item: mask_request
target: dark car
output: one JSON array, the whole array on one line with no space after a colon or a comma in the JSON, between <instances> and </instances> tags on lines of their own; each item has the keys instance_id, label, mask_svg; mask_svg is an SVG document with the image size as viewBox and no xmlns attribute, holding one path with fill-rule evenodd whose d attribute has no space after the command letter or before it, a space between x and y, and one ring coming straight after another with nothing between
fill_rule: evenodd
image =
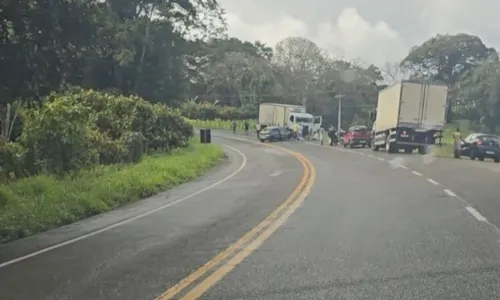
<instances>
[{"instance_id":1,"label":"dark car","mask_svg":"<svg viewBox=\"0 0 500 300\"><path fill-rule=\"evenodd\" d=\"M460 155L470 157L470 159L475 160L477 157L480 161L484 161L485 158L493 159L496 164L500 161L500 141L496 135L481 133L473 133L468 136L462 141Z\"/></svg>"},{"instance_id":2,"label":"dark car","mask_svg":"<svg viewBox=\"0 0 500 300\"><path fill-rule=\"evenodd\" d=\"M346 147L348 146L352 148L357 145L361 145L363 147L370 146L372 138L371 133L366 126L358 125L350 127L348 131L344 133L341 139L341 143Z\"/></svg>"},{"instance_id":3,"label":"dark car","mask_svg":"<svg viewBox=\"0 0 500 300\"><path fill-rule=\"evenodd\" d=\"M260 141L262 142L269 141L267 142L280 141L289 140L292 136L292 132L285 128L280 127L276 126L270 126L265 128L260 132L259 137Z\"/></svg>"}]
</instances>

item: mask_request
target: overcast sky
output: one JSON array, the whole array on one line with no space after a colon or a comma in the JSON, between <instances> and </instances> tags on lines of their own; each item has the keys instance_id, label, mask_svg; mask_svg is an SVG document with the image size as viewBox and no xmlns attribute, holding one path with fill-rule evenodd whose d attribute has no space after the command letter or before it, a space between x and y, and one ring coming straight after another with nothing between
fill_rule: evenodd
<instances>
[{"instance_id":1,"label":"overcast sky","mask_svg":"<svg viewBox=\"0 0 500 300\"><path fill-rule=\"evenodd\" d=\"M252 41L259 40L274 46L277 41L289 36L305 36L335 55L350 58L359 58L366 62L383 66L386 62L398 60L406 55L410 47L420 43L438 33L451 33L464 32L480 36L487 45L500 49L500 1L494 0L359 0L219 0L222 7L226 10L230 35Z\"/></svg>"}]
</instances>

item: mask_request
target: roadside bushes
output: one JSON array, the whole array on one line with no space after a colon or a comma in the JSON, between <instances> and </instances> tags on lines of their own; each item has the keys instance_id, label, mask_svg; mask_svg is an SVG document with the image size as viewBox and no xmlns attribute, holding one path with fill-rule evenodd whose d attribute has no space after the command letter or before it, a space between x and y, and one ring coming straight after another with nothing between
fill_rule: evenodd
<instances>
[{"instance_id":1,"label":"roadside bushes","mask_svg":"<svg viewBox=\"0 0 500 300\"><path fill-rule=\"evenodd\" d=\"M182 114L187 118L191 119L200 120L214 120L218 119L223 120L239 120L255 118L257 113L257 109L252 110L248 108L234 108L236 107L217 105L216 103L204 102L198 103L192 100L183 103L181 107Z\"/></svg>"},{"instance_id":2,"label":"roadside bushes","mask_svg":"<svg viewBox=\"0 0 500 300\"><path fill-rule=\"evenodd\" d=\"M223 129L232 130L233 125L233 121L227 120L218 119L212 120L205 120L187 119L187 123L188 122L193 126L199 128ZM251 131L255 130L255 126L258 120L252 119L247 119L245 120L240 120L236 122L237 127L237 131L244 131L244 126L245 122L249 122L249 130Z\"/></svg>"},{"instance_id":3,"label":"roadside bushes","mask_svg":"<svg viewBox=\"0 0 500 300\"><path fill-rule=\"evenodd\" d=\"M91 165L135 162L139 161L144 153L163 152L180 147L185 147L193 134L193 128L181 115L179 111L159 104L152 104L138 97L130 97L88 90L73 90L63 93L54 93L47 97L39 108L22 109L20 113L23 126L21 135L18 143L0 143L0 164L2 176L6 178L19 178L44 172L58 175L76 171Z\"/></svg>"}]
</instances>

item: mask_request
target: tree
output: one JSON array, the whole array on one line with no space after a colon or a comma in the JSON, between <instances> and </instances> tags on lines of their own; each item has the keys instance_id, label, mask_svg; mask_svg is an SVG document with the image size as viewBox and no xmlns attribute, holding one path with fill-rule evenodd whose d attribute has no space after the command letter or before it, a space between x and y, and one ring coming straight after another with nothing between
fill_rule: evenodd
<instances>
[{"instance_id":1,"label":"tree","mask_svg":"<svg viewBox=\"0 0 500 300\"><path fill-rule=\"evenodd\" d=\"M410 77L409 70L402 67L401 67L400 63L396 62L391 63L387 62L384 67L381 71L383 75L385 83L389 85L395 84L396 83L401 80L407 79Z\"/></svg>"},{"instance_id":2,"label":"tree","mask_svg":"<svg viewBox=\"0 0 500 300\"><path fill-rule=\"evenodd\" d=\"M277 43L272 60L273 64L277 70L282 76L282 80L281 84L285 89L286 97L294 103L299 103L304 104L307 100L306 95L310 90L314 88L316 84L320 79L324 71L324 67L327 60L324 51L311 41L302 37L290 37L284 39Z\"/></svg>"},{"instance_id":3,"label":"tree","mask_svg":"<svg viewBox=\"0 0 500 300\"><path fill-rule=\"evenodd\" d=\"M500 126L500 63L495 53L486 60L482 62L458 85L457 102L455 114L459 115L467 119L478 122L483 126L483 130L491 132L495 132L497 127Z\"/></svg>"},{"instance_id":4,"label":"tree","mask_svg":"<svg viewBox=\"0 0 500 300\"><path fill-rule=\"evenodd\" d=\"M447 84L451 87L460 80L463 75L466 74L476 67L479 63L491 55L495 55L496 51L492 48L488 48L479 37L466 34L458 34L456 35L438 35L430 39L419 46L413 47L407 57L401 62L401 66L412 73L413 78L429 79L435 81L439 81ZM455 103L455 91L452 87L450 91L447 113L448 121L453 117L452 108Z\"/></svg>"}]
</instances>

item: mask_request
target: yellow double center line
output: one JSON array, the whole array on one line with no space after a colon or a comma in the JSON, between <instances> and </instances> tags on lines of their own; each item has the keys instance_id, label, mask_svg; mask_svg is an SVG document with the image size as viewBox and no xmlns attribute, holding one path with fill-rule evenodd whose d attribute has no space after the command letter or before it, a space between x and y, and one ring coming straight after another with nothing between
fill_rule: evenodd
<instances>
[{"instance_id":1,"label":"yellow double center line","mask_svg":"<svg viewBox=\"0 0 500 300\"><path fill-rule=\"evenodd\" d=\"M299 183L285 201L283 202L263 221L247 233L224 251L218 254L204 265L195 271L159 296L156 300L166 300L171 299L201 278L210 271L215 270L200 282L194 285L192 289L184 295L181 299L197 299L226 275L231 271L255 250L279 228L302 203L311 189L316 179L316 170L312 163L299 153L277 146L266 144L266 146L286 152L297 158L301 163L303 167L303 174Z\"/></svg>"}]
</instances>

